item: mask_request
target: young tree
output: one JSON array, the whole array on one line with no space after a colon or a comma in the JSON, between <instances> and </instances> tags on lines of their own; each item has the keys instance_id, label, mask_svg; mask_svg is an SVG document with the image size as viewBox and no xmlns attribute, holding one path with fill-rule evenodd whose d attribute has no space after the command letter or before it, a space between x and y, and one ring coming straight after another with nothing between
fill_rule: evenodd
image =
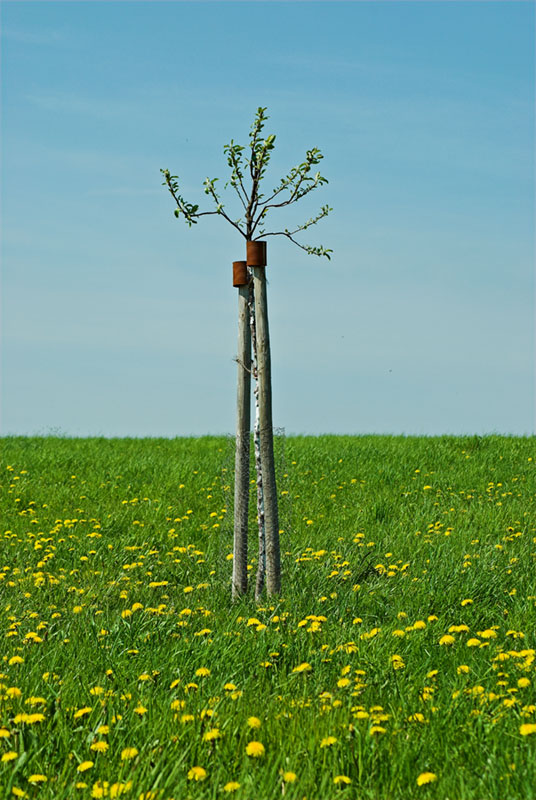
<instances>
[{"instance_id":1,"label":"young tree","mask_svg":"<svg viewBox=\"0 0 536 800\"><path fill-rule=\"evenodd\" d=\"M255 429L259 522L259 572L257 578L257 597L264 581L264 550L266 563L266 584L268 595L279 594L281 586L278 507L273 444L273 431L271 397L271 369L265 274L266 256L266 236L284 236L309 254L329 258L332 251L323 247L303 244L296 240L296 236L318 222L333 209L324 204L316 215L293 229L266 231L265 224L270 210L290 206L328 181L318 171L313 174L313 168L324 158L318 147L306 151L305 160L290 170L267 196L260 191L275 143L276 136L271 134L264 138L262 132L267 119L266 108L258 107L250 132L248 148L232 141L223 147L232 173L224 188L230 185L238 196L242 209L240 218L235 219L228 213L216 188L217 178L204 180L204 190L217 207L211 211L199 211L199 205L189 203L179 193L178 177L163 169L164 182L176 205L174 213L177 218L182 217L190 228L201 216L220 215L243 236L247 244L248 289L249 313L255 360L250 368L246 349L239 369L253 372L256 383L256 425ZM247 550L244 546L244 533L247 529L248 502L245 496L238 505L235 494L235 508L240 506L240 514L235 514L233 585L233 595L244 593L247 587ZM237 463L243 463L246 436L237 431ZM239 373L240 397L249 404L249 393L243 389L244 373ZM244 292L241 292L240 314L244 317ZM249 464L249 432L247 438L247 459ZM238 492L246 491L242 480ZM249 411L241 417L249 420ZM246 339L240 337L244 347Z\"/></svg>"}]
</instances>

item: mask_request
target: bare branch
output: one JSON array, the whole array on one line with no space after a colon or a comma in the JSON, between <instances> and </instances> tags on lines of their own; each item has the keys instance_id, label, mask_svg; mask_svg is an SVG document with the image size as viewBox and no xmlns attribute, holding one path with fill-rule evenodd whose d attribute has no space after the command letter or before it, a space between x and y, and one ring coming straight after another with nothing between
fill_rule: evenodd
<instances>
[{"instance_id":1,"label":"bare branch","mask_svg":"<svg viewBox=\"0 0 536 800\"><path fill-rule=\"evenodd\" d=\"M240 220L236 222L234 221L225 213L223 204L220 201L220 199L215 190L214 185L217 179L212 179L206 178L204 183L205 187L205 193L211 196L216 204L216 212L208 212L211 213L216 213L221 215L247 239L246 233L240 228L239 224Z\"/></svg>"},{"instance_id":2,"label":"bare branch","mask_svg":"<svg viewBox=\"0 0 536 800\"><path fill-rule=\"evenodd\" d=\"M292 235L287 231L280 231L282 232L264 233L263 231L263 237L280 235L284 236L309 254L323 256L327 257L329 261L331 258L329 254L334 250L325 248L322 246L315 247L308 245L303 245L294 239Z\"/></svg>"},{"instance_id":3,"label":"bare branch","mask_svg":"<svg viewBox=\"0 0 536 800\"><path fill-rule=\"evenodd\" d=\"M255 376L256 378L255 371L253 368L248 368L245 364L240 358L236 357L233 360L239 365L247 372Z\"/></svg>"},{"instance_id":4,"label":"bare branch","mask_svg":"<svg viewBox=\"0 0 536 800\"><path fill-rule=\"evenodd\" d=\"M322 246L316 247L308 245L303 245L294 239L294 235L310 227L315 224L321 219L329 214L332 209L326 204L315 217L311 218L295 229L291 231L287 230L276 232L269 232L261 231L258 238L263 237L281 235L290 239L291 241L309 254L326 256L330 261L330 255L333 251Z\"/></svg>"}]
</instances>

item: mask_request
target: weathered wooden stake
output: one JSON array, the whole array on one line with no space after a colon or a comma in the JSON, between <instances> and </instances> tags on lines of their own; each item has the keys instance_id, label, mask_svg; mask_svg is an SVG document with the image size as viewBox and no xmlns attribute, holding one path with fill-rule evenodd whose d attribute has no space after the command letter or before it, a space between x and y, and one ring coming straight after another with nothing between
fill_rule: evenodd
<instances>
[{"instance_id":1,"label":"weathered wooden stake","mask_svg":"<svg viewBox=\"0 0 536 800\"><path fill-rule=\"evenodd\" d=\"M253 275L253 286L255 306L258 384L259 392L259 416L262 476L264 495L264 506L266 549L266 586L268 596L279 594L281 589L281 579L278 504L273 443L272 399L271 390L271 363L265 271L266 259L266 241L247 241L247 263Z\"/></svg>"},{"instance_id":2,"label":"weathered wooden stake","mask_svg":"<svg viewBox=\"0 0 536 800\"><path fill-rule=\"evenodd\" d=\"M233 285L238 287L238 352L237 409L235 469L234 528L232 595L235 598L247 592L248 526L250 440L250 396L251 374L251 342L249 312L250 279L245 261L233 262Z\"/></svg>"},{"instance_id":3,"label":"weathered wooden stake","mask_svg":"<svg viewBox=\"0 0 536 800\"><path fill-rule=\"evenodd\" d=\"M266 539L265 528L264 495L262 472L261 449L259 393L256 326L253 282L253 278L250 285L249 305L252 351L252 373L254 380L254 398L255 412L254 435L253 434L256 480L258 535L258 560L255 589L255 597L256 601L260 600L264 588L266 571Z\"/></svg>"}]
</instances>

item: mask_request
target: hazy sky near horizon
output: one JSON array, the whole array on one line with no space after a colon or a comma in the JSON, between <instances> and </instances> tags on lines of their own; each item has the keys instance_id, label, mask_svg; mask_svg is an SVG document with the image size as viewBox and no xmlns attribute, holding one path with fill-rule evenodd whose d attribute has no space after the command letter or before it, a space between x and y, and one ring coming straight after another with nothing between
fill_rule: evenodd
<instances>
[{"instance_id":1,"label":"hazy sky near horizon","mask_svg":"<svg viewBox=\"0 0 536 800\"><path fill-rule=\"evenodd\" d=\"M276 230L304 221L327 202L334 211L300 240L333 248L332 261L311 257L280 236L267 239L274 424L289 433L528 434L535 433L534 128L534 2L47 2L38 2L1 3L2 85L2 435L60 432L71 435L164 436L233 432L235 424L237 297L231 281L231 261L245 258L244 240L220 217L203 218L191 229L173 216L174 205L161 180L160 167L179 175L184 196L211 210L201 186L205 177L228 177L223 145L232 138L246 145L256 107L267 106L270 118L264 131L278 136L266 187L270 188L315 145L325 154L320 170L330 183L272 220Z\"/></svg>"}]
</instances>

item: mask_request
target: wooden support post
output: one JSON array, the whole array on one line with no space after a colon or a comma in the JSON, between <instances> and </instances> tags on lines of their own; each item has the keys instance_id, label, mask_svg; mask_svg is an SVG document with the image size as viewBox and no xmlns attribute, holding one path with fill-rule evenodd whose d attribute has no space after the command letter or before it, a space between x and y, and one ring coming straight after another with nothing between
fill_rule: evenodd
<instances>
[{"instance_id":1,"label":"wooden support post","mask_svg":"<svg viewBox=\"0 0 536 800\"><path fill-rule=\"evenodd\" d=\"M261 241L247 241L247 262L253 275L253 284L255 307L257 353L257 365L259 388L259 405L262 479L263 483L266 548L266 588L269 596L279 594L281 589L281 578L278 504L273 443L272 401L271 384L271 363L265 270L266 260L266 243Z\"/></svg>"},{"instance_id":2,"label":"wooden support post","mask_svg":"<svg viewBox=\"0 0 536 800\"><path fill-rule=\"evenodd\" d=\"M266 547L264 501L264 495L262 473L260 424L259 401L259 389L257 363L256 325L254 301L253 281L252 277L250 287L249 304L252 352L252 375L254 379L254 395L255 415L254 432L253 436L256 479L257 509L258 537L258 561L255 588L255 601L260 601L265 584L266 564Z\"/></svg>"},{"instance_id":3,"label":"wooden support post","mask_svg":"<svg viewBox=\"0 0 536 800\"><path fill-rule=\"evenodd\" d=\"M234 598L247 593L248 527L250 442L250 396L251 374L251 341L248 298L250 290L246 261L233 262L233 285L238 287L238 346L237 411L235 465L234 524L232 595Z\"/></svg>"}]
</instances>

